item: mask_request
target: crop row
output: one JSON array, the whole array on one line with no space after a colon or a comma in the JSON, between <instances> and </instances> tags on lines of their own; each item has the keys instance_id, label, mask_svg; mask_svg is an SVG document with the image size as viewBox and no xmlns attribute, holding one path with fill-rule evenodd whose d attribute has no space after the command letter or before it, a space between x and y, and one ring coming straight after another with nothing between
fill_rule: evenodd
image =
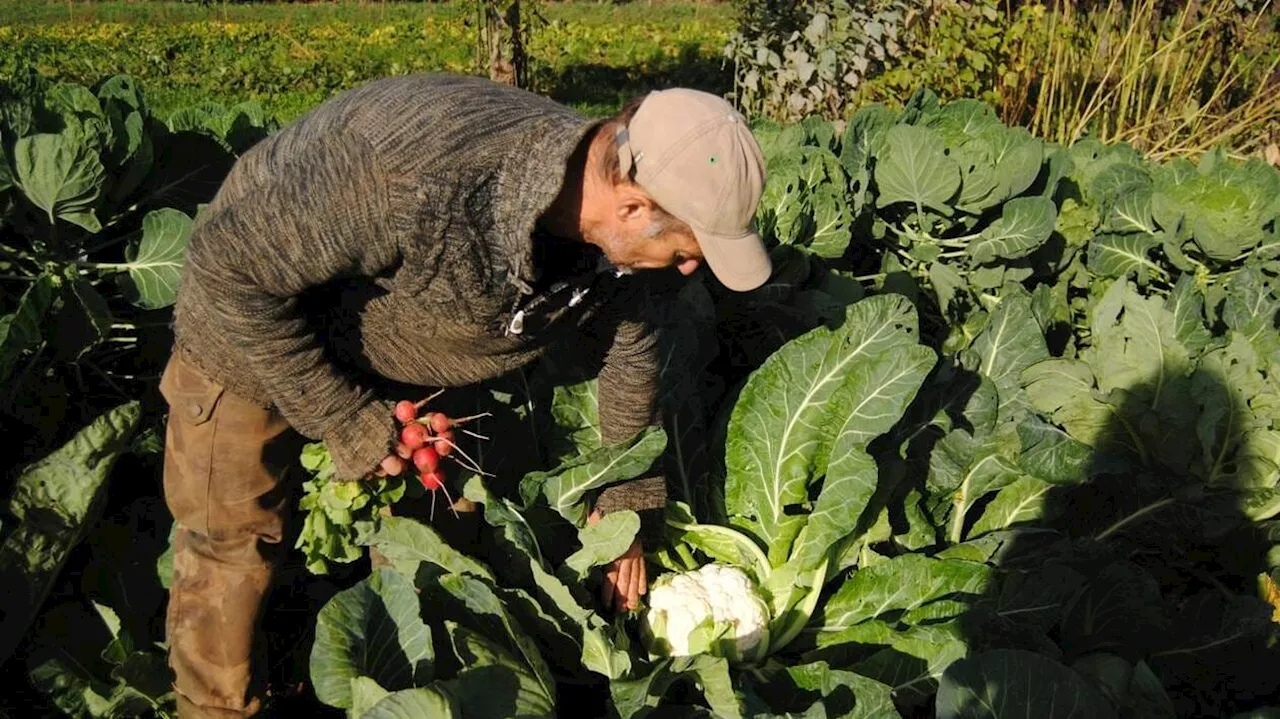
<instances>
[{"instance_id":1,"label":"crop row","mask_svg":"<svg viewBox=\"0 0 1280 719\"><path fill-rule=\"evenodd\" d=\"M1277 691L1280 552L1280 171L1256 158L1243 163L1218 152L1157 163L1121 143L1052 144L998 120L990 106L919 91L899 109L866 104L841 126L814 117L793 125L754 124L770 169L758 216L778 268L766 287L741 297L700 276L655 311L663 332L663 424L616 446L601 445L594 379L586 367L536 365L526 374L441 398L468 415L489 413L474 429L504 442L497 453L458 440L499 479L451 469L440 481L484 507L485 541L472 555L457 551L420 515L422 487L332 483L323 444L306 447L302 545L308 570L336 573L348 588L325 597L307 640L284 679L307 682L320 702L366 716L447 709L461 716L564 714L567 697L626 718L655 710L717 716L1155 717L1226 716L1264 708ZM275 127L256 104L190 106L158 118L136 78L117 75L88 87L27 78L6 88L0 114L1 375L7 435L27 450L15 463L0 546L6 621L22 628L29 684L72 715L143 715L172 701L153 623L163 607L137 598L170 576L165 554L136 582L69 580L78 546L98 547L85 577L113 577L139 552L110 550L101 507L125 493L157 494L163 408L155 402L155 374L167 355L166 319L182 266L187 231L237 153ZM658 465L672 488L666 546L650 548L651 579L714 561L743 568L769 609L769 639L745 658L716 651L723 625L707 622L695 657L650 656L633 616L607 616L590 590L640 524L629 512L592 527L583 522L591 492ZM69 661L59 638L69 616L108 635L89 662ZM132 520L160 537L168 514L153 502ZM371 547L390 561L374 573L355 563ZM13 657L21 638L16 628L0 651Z\"/></svg>"},{"instance_id":2,"label":"crop row","mask_svg":"<svg viewBox=\"0 0 1280 719\"><path fill-rule=\"evenodd\" d=\"M260 101L285 122L337 92L375 77L426 71L473 72L476 32L462 17L428 15L414 20L289 25L257 21L228 23L214 21L158 25L111 23L0 26L0 44L13 49L0 58L0 79L33 67L46 77L90 84L104 72L125 73L150 84L153 104L162 113L207 100L231 104L244 100ZM661 18L623 25L555 21L538 28L529 51L536 62L535 81L538 90L586 109L612 108L643 88L672 83L715 89L728 82L718 56L728 35L723 23L694 19L676 25Z\"/></svg>"}]
</instances>

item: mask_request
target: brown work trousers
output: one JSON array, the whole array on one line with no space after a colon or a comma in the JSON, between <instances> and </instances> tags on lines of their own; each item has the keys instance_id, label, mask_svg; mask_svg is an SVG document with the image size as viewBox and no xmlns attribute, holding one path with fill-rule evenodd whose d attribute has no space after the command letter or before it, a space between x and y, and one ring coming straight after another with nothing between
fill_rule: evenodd
<instances>
[{"instance_id":1,"label":"brown work trousers","mask_svg":"<svg viewBox=\"0 0 1280 719\"><path fill-rule=\"evenodd\" d=\"M290 506L290 482L303 441L279 414L228 392L175 352L164 372L159 389L170 406L165 444L164 489L166 503L175 521L173 572L166 621L166 633L180 719L254 716L263 707L265 645L256 632L276 570L289 549L283 539Z\"/></svg>"}]
</instances>

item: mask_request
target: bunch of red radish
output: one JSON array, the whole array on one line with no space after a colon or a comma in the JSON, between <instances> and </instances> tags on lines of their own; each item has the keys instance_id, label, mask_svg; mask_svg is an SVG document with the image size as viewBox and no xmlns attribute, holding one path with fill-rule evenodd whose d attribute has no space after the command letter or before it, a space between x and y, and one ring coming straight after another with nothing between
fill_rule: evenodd
<instances>
[{"instance_id":1,"label":"bunch of red radish","mask_svg":"<svg viewBox=\"0 0 1280 719\"><path fill-rule=\"evenodd\" d=\"M411 459L419 474L419 480L424 488L432 493L432 514L434 510L435 491L443 490L452 508L453 501L445 485L445 476L440 464L442 458L451 456L455 451L466 461L454 459L477 473L484 474L476 464L454 441L454 429L462 424L489 415L485 413L462 418L452 418L440 411L430 411L418 416L421 408L441 393L437 392L431 396L417 402L402 400L394 406L394 416L403 426L400 432L398 454L405 459ZM464 429L465 433L481 439L487 438Z\"/></svg>"}]
</instances>

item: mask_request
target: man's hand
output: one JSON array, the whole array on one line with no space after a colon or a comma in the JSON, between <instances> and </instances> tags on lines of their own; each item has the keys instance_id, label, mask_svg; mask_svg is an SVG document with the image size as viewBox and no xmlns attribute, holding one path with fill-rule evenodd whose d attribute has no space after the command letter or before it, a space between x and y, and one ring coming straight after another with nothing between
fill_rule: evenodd
<instances>
[{"instance_id":1,"label":"man's hand","mask_svg":"<svg viewBox=\"0 0 1280 719\"><path fill-rule=\"evenodd\" d=\"M412 452L402 443L398 443L397 448L397 454L388 456L382 459L374 473L375 477L398 476L404 472L409 465L408 461L412 456Z\"/></svg>"},{"instance_id":2,"label":"man's hand","mask_svg":"<svg viewBox=\"0 0 1280 719\"><path fill-rule=\"evenodd\" d=\"M601 600L606 609L623 610L636 610L639 606L639 597L647 592L647 574L642 543L637 538L624 554L612 562L605 574L605 580L601 589ZM588 524L596 524L602 517L598 510L592 512L588 518Z\"/></svg>"}]
</instances>

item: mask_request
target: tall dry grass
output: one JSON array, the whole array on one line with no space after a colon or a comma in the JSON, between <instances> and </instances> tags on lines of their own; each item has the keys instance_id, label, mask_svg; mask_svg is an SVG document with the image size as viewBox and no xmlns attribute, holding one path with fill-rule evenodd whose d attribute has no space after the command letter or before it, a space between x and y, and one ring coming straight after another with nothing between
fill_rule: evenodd
<instances>
[{"instance_id":1,"label":"tall dry grass","mask_svg":"<svg viewBox=\"0 0 1280 719\"><path fill-rule=\"evenodd\" d=\"M1271 0L1257 12L1241 13L1233 0L1186 1L1173 15L1162 13L1158 0L1116 1L1082 11L1072 0L1055 0L1048 4L1020 9L1022 27L1006 49L1022 71L1005 75L1002 114L1006 121L1025 125L1038 136L1067 144L1087 135L1109 142L1125 141L1156 158L1193 155L1220 145L1236 155L1265 154L1266 148L1280 140L1280 34Z\"/></svg>"}]
</instances>

